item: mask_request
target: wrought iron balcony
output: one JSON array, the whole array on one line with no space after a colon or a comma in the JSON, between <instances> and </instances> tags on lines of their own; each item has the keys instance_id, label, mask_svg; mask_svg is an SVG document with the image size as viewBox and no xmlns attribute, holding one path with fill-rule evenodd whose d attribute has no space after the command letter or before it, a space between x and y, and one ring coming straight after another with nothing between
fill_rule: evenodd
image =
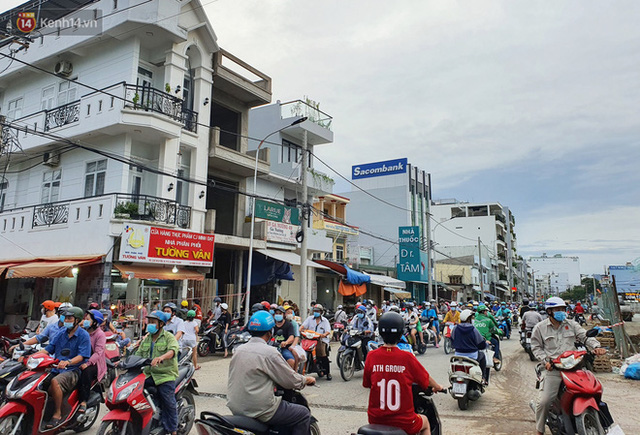
<instances>
[{"instance_id":1,"label":"wrought iron balcony","mask_svg":"<svg viewBox=\"0 0 640 435\"><path fill-rule=\"evenodd\" d=\"M32 228L41 227L51 227L52 225L67 224L68 222L70 203L68 202L57 202L55 203L51 203L34 206L33 218L32 223Z\"/></svg>"},{"instance_id":2,"label":"wrought iron balcony","mask_svg":"<svg viewBox=\"0 0 640 435\"><path fill-rule=\"evenodd\" d=\"M183 107L183 100L173 95L148 86L126 84L125 89L125 107L157 113L168 116L172 119L181 123L186 130L193 132L197 132L197 127L198 113Z\"/></svg>"},{"instance_id":3,"label":"wrought iron balcony","mask_svg":"<svg viewBox=\"0 0 640 435\"><path fill-rule=\"evenodd\" d=\"M190 228L191 207L178 204L178 202L147 195L116 194L116 204L114 210L114 214L116 218L120 217L133 220L140 220L170 224L183 228Z\"/></svg>"},{"instance_id":4,"label":"wrought iron balcony","mask_svg":"<svg viewBox=\"0 0 640 435\"><path fill-rule=\"evenodd\" d=\"M78 100L73 102L45 111L45 123L44 127L45 131L71 124L79 121L80 105L80 100Z\"/></svg>"}]
</instances>

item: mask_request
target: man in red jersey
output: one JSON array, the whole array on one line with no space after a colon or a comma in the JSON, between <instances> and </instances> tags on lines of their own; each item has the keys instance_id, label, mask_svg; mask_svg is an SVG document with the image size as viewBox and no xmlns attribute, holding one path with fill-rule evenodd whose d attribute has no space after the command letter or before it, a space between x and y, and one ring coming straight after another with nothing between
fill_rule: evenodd
<instances>
[{"instance_id":1,"label":"man in red jersey","mask_svg":"<svg viewBox=\"0 0 640 435\"><path fill-rule=\"evenodd\" d=\"M430 433L430 427L427 417L416 413L414 409L412 389L412 384L416 383L423 389L430 387L436 392L447 390L436 382L412 353L401 350L396 346L402 335L404 328L404 321L398 313L388 312L380 318L378 328L385 344L376 350L369 352L366 360L363 381L363 387L371 389L368 408L368 419L370 424L379 424L397 427L409 434L417 434L426 435Z\"/></svg>"}]
</instances>

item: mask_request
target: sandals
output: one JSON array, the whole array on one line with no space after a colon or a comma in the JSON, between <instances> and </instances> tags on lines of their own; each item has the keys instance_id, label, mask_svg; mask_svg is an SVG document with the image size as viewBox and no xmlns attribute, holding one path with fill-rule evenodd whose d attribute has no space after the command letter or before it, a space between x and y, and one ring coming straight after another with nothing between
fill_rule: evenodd
<instances>
[{"instance_id":1,"label":"sandals","mask_svg":"<svg viewBox=\"0 0 640 435\"><path fill-rule=\"evenodd\" d=\"M87 409L86 405L82 405L82 403L79 407L77 412L83 414L85 413Z\"/></svg>"},{"instance_id":2,"label":"sandals","mask_svg":"<svg viewBox=\"0 0 640 435\"><path fill-rule=\"evenodd\" d=\"M63 421L63 419L61 418L55 418L51 420L50 420L48 424L47 422L46 429L52 429L60 425Z\"/></svg>"},{"instance_id":3,"label":"sandals","mask_svg":"<svg viewBox=\"0 0 640 435\"><path fill-rule=\"evenodd\" d=\"M195 370L197 370L201 369L201 366L197 366L196 368L195 366Z\"/></svg>"}]
</instances>

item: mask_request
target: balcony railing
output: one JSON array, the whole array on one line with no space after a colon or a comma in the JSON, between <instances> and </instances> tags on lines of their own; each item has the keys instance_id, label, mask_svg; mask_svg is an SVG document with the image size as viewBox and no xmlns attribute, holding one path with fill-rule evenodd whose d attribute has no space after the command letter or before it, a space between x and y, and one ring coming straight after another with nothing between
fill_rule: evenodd
<instances>
[{"instance_id":1,"label":"balcony railing","mask_svg":"<svg viewBox=\"0 0 640 435\"><path fill-rule=\"evenodd\" d=\"M50 110L45 110L45 121L44 130L46 131L66 125L74 123L79 121L80 105L80 100L78 100Z\"/></svg>"},{"instance_id":2,"label":"balcony railing","mask_svg":"<svg viewBox=\"0 0 640 435\"><path fill-rule=\"evenodd\" d=\"M32 223L32 228L41 227L50 227L53 225L64 224L68 223L70 203L68 202L57 202L55 203L51 203L34 206L33 218Z\"/></svg>"},{"instance_id":3,"label":"balcony railing","mask_svg":"<svg viewBox=\"0 0 640 435\"><path fill-rule=\"evenodd\" d=\"M116 204L114 210L114 214L116 218L121 217L127 219L157 222L174 225L183 228L190 228L191 207L182 205L175 201L165 199L146 195L122 194L116 194Z\"/></svg>"},{"instance_id":4,"label":"balcony railing","mask_svg":"<svg viewBox=\"0 0 640 435\"><path fill-rule=\"evenodd\" d=\"M189 131L193 132L197 132L198 113L184 107L183 100L173 95L148 86L126 84L125 89L125 107L140 110L148 111L165 115L183 124L184 128Z\"/></svg>"},{"instance_id":5,"label":"balcony railing","mask_svg":"<svg viewBox=\"0 0 640 435\"><path fill-rule=\"evenodd\" d=\"M281 103L281 117L284 119L294 117L301 117L306 116L308 120L331 131L332 117L319 109L319 103L306 98L305 101L300 100L296 100L284 103Z\"/></svg>"}]
</instances>

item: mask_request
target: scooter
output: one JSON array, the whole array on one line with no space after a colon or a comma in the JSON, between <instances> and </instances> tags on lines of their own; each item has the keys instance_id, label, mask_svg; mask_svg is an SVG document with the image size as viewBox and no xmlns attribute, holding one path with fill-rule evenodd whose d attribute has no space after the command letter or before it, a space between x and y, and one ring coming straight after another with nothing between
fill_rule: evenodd
<instances>
[{"instance_id":1,"label":"scooter","mask_svg":"<svg viewBox=\"0 0 640 435\"><path fill-rule=\"evenodd\" d=\"M430 388L423 390L415 383L412 388L414 409L416 413L427 416L429 422L431 435L439 435L443 432L437 409L431 397L435 392ZM398 428L390 426L382 425L369 424L359 428L357 434L362 435L406 435L406 432Z\"/></svg>"},{"instance_id":2,"label":"scooter","mask_svg":"<svg viewBox=\"0 0 640 435\"><path fill-rule=\"evenodd\" d=\"M453 350L452 342L451 338L451 334L455 325L453 322L447 322L447 323L444 328L443 334L444 340L443 345L445 354L450 354Z\"/></svg>"},{"instance_id":3,"label":"scooter","mask_svg":"<svg viewBox=\"0 0 640 435\"><path fill-rule=\"evenodd\" d=\"M432 319L423 323L422 322L423 328L423 334L425 345L431 344L435 347L439 342L439 338L436 332L431 329L433 327L433 323L435 319Z\"/></svg>"},{"instance_id":4,"label":"scooter","mask_svg":"<svg viewBox=\"0 0 640 435\"><path fill-rule=\"evenodd\" d=\"M250 340L251 336L248 331L243 331L239 325L228 331L227 336L227 344L229 351L233 354L238 347L246 343Z\"/></svg>"},{"instance_id":5,"label":"scooter","mask_svg":"<svg viewBox=\"0 0 640 435\"><path fill-rule=\"evenodd\" d=\"M49 368L54 368L59 361L51 356L43 354L38 354L30 357L25 362L27 370L15 377L6 388L7 403L0 408L0 434L19 434L24 435L55 434L68 430L79 432L87 431L98 418L100 404L103 400L100 386L96 381L92 386L85 413L78 413L79 404L77 388L64 396L62 410L63 420L55 427L47 430L46 426L54 411L54 403L48 399L48 393L42 384L49 383L56 374L50 372Z\"/></svg>"},{"instance_id":6,"label":"scooter","mask_svg":"<svg viewBox=\"0 0 640 435\"><path fill-rule=\"evenodd\" d=\"M459 409L464 410L468 410L469 401L477 401L485 391L485 386L483 383L483 375L479 364L476 360L462 356L452 356L450 360L449 380L451 384L450 393L453 398L457 400Z\"/></svg>"},{"instance_id":7,"label":"scooter","mask_svg":"<svg viewBox=\"0 0 640 435\"><path fill-rule=\"evenodd\" d=\"M316 351L318 340L322 335L312 330L307 330L300 333L302 338L301 345L306 353L306 364L300 364L299 371L303 374L317 373L320 378L326 375L322 366L319 362L316 355Z\"/></svg>"},{"instance_id":8,"label":"scooter","mask_svg":"<svg viewBox=\"0 0 640 435\"><path fill-rule=\"evenodd\" d=\"M206 411L201 413L200 418L195 423L198 434L203 435L236 435L240 434L249 435L288 435L292 432L287 427L270 427L259 421L248 417L231 415L227 415L223 416L216 413ZM277 387L275 394L282 397L283 400L310 408L306 399L299 391L278 389ZM311 415L310 435L320 435L320 429L316 418Z\"/></svg>"},{"instance_id":9,"label":"scooter","mask_svg":"<svg viewBox=\"0 0 640 435\"><path fill-rule=\"evenodd\" d=\"M343 335L342 344L338 351L338 357L341 376L344 381L349 381L353 376L354 372L364 369L365 355L362 348L364 331L350 329Z\"/></svg>"},{"instance_id":10,"label":"scooter","mask_svg":"<svg viewBox=\"0 0 640 435\"><path fill-rule=\"evenodd\" d=\"M560 435L577 433L581 435L592 434L596 435L605 434L614 422L606 403L601 400L603 390L602 385L592 372L584 368L587 361L593 359L593 354L585 349L575 351L567 351L552 361L554 370L560 370L562 378L562 385L557 396L550 407L547 419L547 425L553 435ZM544 364L537 364L536 369L537 380L535 388L539 389L543 381ZM587 332L587 337L595 337L599 331L593 329Z\"/></svg>"},{"instance_id":11,"label":"scooter","mask_svg":"<svg viewBox=\"0 0 640 435\"><path fill-rule=\"evenodd\" d=\"M6 386L18 375L28 369L23 362L24 358L38 351L42 348L42 344L47 342L49 337L45 337L43 343L36 346L25 346L21 341L13 351L13 355L11 359L7 359L0 363L0 405L4 404L6 400Z\"/></svg>"},{"instance_id":12,"label":"scooter","mask_svg":"<svg viewBox=\"0 0 640 435\"><path fill-rule=\"evenodd\" d=\"M497 320L499 329L503 331L503 333L501 337L508 339L510 338L510 328L508 324L506 319L504 317L500 316Z\"/></svg>"},{"instance_id":13,"label":"scooter","mask_svg":"<svg viewBox=\"0 0 640 435\"><path fill-rule=\"evenodd\" d=\"M420 334L416 331L416 342L415 344L411 332L411 328L407 323L405 330L404 336L405 336L407 342L421 355L425 353L427 348L427 344L420 339ZM423 329L423 335L424 333L424 327Z\"/></svg>"},{"instance_id":14,"label":"scooter","mask_svg":"<svg viewBox=\"0 0 640 435\"><path fill-rule=\"evenodd\" d=\"M341 342L341 340L342 336L345 331L345 326L343 323L339 322L335 322L333 325L333 337L336 341Z\"/></svg>"},{"instance_id":15,"label":"scooter","mask_svg":"<svg viewBox=\"0 0 640 435\"><path fill-rule=\"evenodd\" d=\"M531 347L531 343L532 329L522 329L520 332L520 341L523 348L528 355L531 361L536 361L536 358L533 353Z\"/></svg>"},{"instance_id":16,"label":"scooter","mask_svg":"<svg viewBox=\"0 0 640 435\"><path fill-rule=\"evenodd\" d=\"M154 396L157 392L155 388L151 389L144 388L145 376L141 369L151 364L151 360L137 356L131 356L118 364L118 369L127 371L117 377L108 390L105 404L110 411L103 418L99 430L99 434L144 435L160 435L165 433L162 425L160 405ZM178 435L188 435L194 423L196 413L194 395L198 394L196 390L197 384L193 376L195 370L192 363L179 365L175 392L178 416Z\"/></svg>"},{"instance_id":17,"label":"scooter","mask_svg":"<svg viewBox=\"0 0 640 435\"><path fill-rule=\"evenodd\" d=\"M212 320L205 328L203 335L197 347L198 356L205 357L212 353L224 351L224 344L222 338L224 331L223 326L216 320Z\"/></svg>"}]
</instances>

